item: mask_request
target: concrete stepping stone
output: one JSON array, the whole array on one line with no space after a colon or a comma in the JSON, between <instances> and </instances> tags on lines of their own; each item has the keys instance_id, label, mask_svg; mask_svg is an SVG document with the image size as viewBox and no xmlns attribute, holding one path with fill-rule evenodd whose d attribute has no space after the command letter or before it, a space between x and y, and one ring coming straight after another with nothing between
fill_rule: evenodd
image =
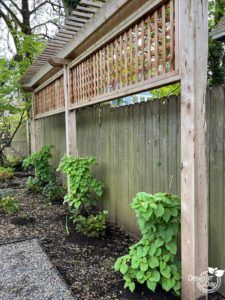
<instances>
[{"instance_id":1,"label":"concrete stepping stone","mask_svg":"<svg viewBox=\"0 0 225 300\"><path fill-rule=\"evenodd\" d=\"M48 257L43 249L37 239L33 239L24 241L1 245L0 248L0 299L3 300L40 300L71 300L76 299L56 269L50 262Z\"/></svg>"}]
</instances>

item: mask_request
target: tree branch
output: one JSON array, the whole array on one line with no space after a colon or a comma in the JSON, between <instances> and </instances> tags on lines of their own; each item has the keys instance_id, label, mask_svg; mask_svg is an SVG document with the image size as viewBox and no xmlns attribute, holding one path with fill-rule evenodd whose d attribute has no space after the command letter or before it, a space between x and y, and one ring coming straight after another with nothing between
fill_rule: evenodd
<instances>
[{"instance_id":1,"label":"tree branch","mask_svg":"<svg viewBox=\"0 0 225 300\"><path fill-rule=\"evenodd\" d=\"M22 24L13 11L5 4L3 0L0 0L0 4L3 6L13 19L14 19L15 23L21 27L22 27Z\"/></svg>"},{"instance_id":2,"label":"tree branch","mask_svg":"<svg viewBox=\"0 0 225 300\"><path fill-rule=\"evenodd\" d=\"M34 13L43 6L47 4L52 4L47 0L41 3L28 13L30 14L30 15Z\"/></svg>"},{"instance_id":3,"label":"tree branch","mask_svg":"<svg viewBox=\"0 0 225 300\"><path fill-rule=\"evenodd\" d=\"M9 0L20 13L21 13L22 10L21 9L13 0Z\"/></svg>"},{"instance_id":4,"label":"tree branch","mask_svg":"<svg viewBox=\"0 0 225 300\"><path fill-rule=\"evenodd\" d=\"M61 27L56 23L50 20L49 20L45 22L37 25L31 28L32 31L37 28L48 24L52 24L58 27L59 28Z\"/></svg>"}]
</instances>

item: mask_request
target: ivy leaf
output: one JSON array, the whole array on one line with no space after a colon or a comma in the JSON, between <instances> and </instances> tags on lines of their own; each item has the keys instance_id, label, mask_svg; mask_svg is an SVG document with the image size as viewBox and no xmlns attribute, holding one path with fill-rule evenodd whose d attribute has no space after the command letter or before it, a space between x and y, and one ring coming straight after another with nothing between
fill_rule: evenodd
<instances>
[{"instance_id":1,"label":"ivy leaf","mask_svg":"<svg viewBox=\"0 0 225 300\"><path fill-rule=\"evenodd\" d=\"M142 263L144 262L140 263L140 268L142 272L144 272L148 270L148 263Z\"/></svg>"},{"instance_id":2,"label":"ivy leaf","mask_svg":"<svg viewBox=\"0 0 225 300\"><path fill-rule=\"evenodd\" d=\"M156 282L153 282L149 280L148 279L147 284L148 289L149 289L154 292L156 288L157 284Z\"/></svg>"},{"instance_id":3,"label":"ivy leaf","mask_svg":"<svg viewBox=\"0 0 225 300\"><path fill-rule=\"evenodd\" d=\"M155 253L157 248L155 244L151 244L149 248L149 252L150 256L154 256Z\"/></svg>"},{"instance_id":4,"label":"ivy leaf","mask_svg":"<svg viewBox=\"0 0 225 300\"><path fill-rule=\"evenodd\" d=\"M129 288L132 293L135 289L135 284L136 283L132 282L129 284Z\"/></svg>"},{"instance_id":5,"label":"ivy leaf","mask_svg":"<svg viewBox=\"0 0 225 300\"><path fill-rule=\"evenodd\" d=\"M166 244L166 248L173 254L176 254L177 252L177 246L175 242L173 241L169 242L171 243Z\"/></svg>"},{"instance_id":6,"label":"ivy leaf","mask_svg":"<svg viewBox=\"0 0 225 300\"><path fill-rule=\"evenodd\" d=\"M171 273L170 272L170 268L168 265L165 269L161 270L160 271L162 275L166 278L170 278Z\"/></svg>"},{"instance_id":7,"label":"ivy leaf","mask_svg":"<svg viewBox=\"0 0 225 300\"><path fill-rule=\"evenodd\" d=\"M163 217L164 211L164 207L160 204L158 204L157 207L158 208L154 210L154 212L157 218L161 217L162 215Z\"/></svg>"},{"instance_id":8,"label":"ivy leaf","mask_svg":"<svg viewBox=\"0 0 225 300\"><path fill-rule=\"evenodd\" d=\"M115 271L118 271L120 268L121 262L121 258L118 258L115 263L114 266Z\"/></svg>"},{"instance_id":9,"label":"ivy leaf","mask_svg":"<svg viewBox=\"0 0 225 300\"><path fill-rule=\"evenodd\" d=\"M128 268L127 264L126 263L122 263L122 265L120 267L120 271L123 275L127 272Z\"/></svg>"},{"instance_id":10,"label":"ivy leaf","mask_svg":"<svg viewBox=\"0 0 225 300\"><path fill-rule=\"evenodd\" d=\"M149 261L149 266L153 269L159 266L159 261L157 257L155 256L154 256L150 258Z\"/></svg>"},{"instance_id":11,"label":"ivy leaf","mask_svg":"<svg viewBox=\"0 0 225 300\"><path fill-rule=\"evenodd\" d=\"M168 222L170 218L170 209L166 208L164 209L164 213L162 217L164 221L165 219L165 222Z\"/></svg>"},{"instance_id":12,"label":"ivy leaf","mask_svg":"<svg viewBox=\"0 0 225 300\"><path fill-rule=\"evenodd\" d=\"M150 277L151 281L158 282L160 281L160 277L161 277L159 272L157 270L153 270Z\"/></svg>"}]
</instances>

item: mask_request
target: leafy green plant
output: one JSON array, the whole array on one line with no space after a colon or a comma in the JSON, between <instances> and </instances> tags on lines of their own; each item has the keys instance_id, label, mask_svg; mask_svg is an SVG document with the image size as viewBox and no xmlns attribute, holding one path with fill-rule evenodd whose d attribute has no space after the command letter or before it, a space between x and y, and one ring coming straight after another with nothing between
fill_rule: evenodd
<instances>
[{"instance_id":1,"label":"leafy green plant","mask_svg":"<svg viewBox=\"0 0 225 300\"><path fill-rule=\"evenodd\" d=\"M28 177L28 179L26 183L26 188L29 189L27 190L36 194L41 192L42 189L39 179L31 177Z\"/></svg>"},{"instance_id":2,"label":"leafy green plant","mask_svg":"<svg viewBox=\"0 0 225 300\"><path fill-rule=\"evenodd\" d=\"M141 240L129 248L129 253L122 257L118 258L115 264L115 270L121 272L125 281L125 288L128 287L132 292L134 291L136 282L143 284L146 283L148 287L151 291L155 291L157 284L161 285L164 290L169 291L173 291L176 295L180 295L181 282L180 265L176 258L177 248L177 237L180 227L180 199L176 196L164 193L158 193L154 195L141 192L137 194L132 203L131 206L135 211L142 236Z\"/></svg>"},{"instance_id":3,"label":"leafy green plant","mask_svg":"<svg viewBox=\"0 0 225 300\"><path fill-rule=\"evenodd\" d=\"M40 185L40 186L44 186L46 184L55 177L54 176L53 168L50 166L49 161L52 157L51 151L53 147L52 145L44 145L41 150L37 152L35 152L29 157L23 160L23 166L26 170L30 167L34 167L35 169L35 178L39 181Z\"/></svg>"},{"instance_id":4,"label":"leafy green plant","mask_svg":"<svg viewBox=\"0 0 225 300\"><path fill-rule=\"evenodd\" d=\"M3 182L4 182L13 178L14 174L13 169L11 168L0 167L0 181Z\"/></svg>"},{"instance_id":5,"label":"leafy green plant","mask_svg":"<svg viewBox=\"0 0 225 300\"><path fill-rule=\"evenodd\" d=\"M63 198L65 194L65 191L60 184L56 181L50 181L43 189L43 195L47 198L49 202L51 202L59 200Z\"/></svg>"},{"instance_id":6,"label":"leafy green plant","mask_svg":"<svg viewBox=\"0 0 225 300\"><path fill-rule=\"evenodd\" d=\"M7 164L9 167L13 167L12 168L17 170L21 168L23 160L22 159L20 156L10 155L9 154L6 158Z\"/></svg>"},{"instance_id":7,"label":"leafy green plant","mask_svg":"<svg viewBox=\"0 0 225 300\"><path fill-rule=\"evenodd\" d=\"M97 237L105 233L107 212L105 211L98 213L93 213L93 210L97 207L97 202L94 195L101 196L103 192L103 184L98 180L94 178L91 172L91 167L96 164L96 158L92 156L88 156L83 158L76 158L69 156L64 156L60 162L58 170L62 171L69 176L69 192L64 198L64 202L68 204L71 209L72 214L71 218L76 225L77 231L89 236Z\"/></svg>"},{"instance_id":8,"label":"leafy green plant","mask_svg":"<svg viewBox=\"0 0 225 300\"><path fill-rule=\"evenodd\" d=\"M84 158L76 158L69 156L64 156L60 162L58 170L62 171L69 176L70 192L65 196L64 200L72 209L77 210L82 206L96 205L96 201L91 194L95 193L97 196L101 196L103 192L103 184L98 180L94 178L90 170L90 167L96 164L96 158L92 156L88 156Z\"/></svg>"},{"instance_id":9,"label":"leafy green plant","mask_svg":"<svg viewBox=\"0 0 225 300\"><path fill-rule=\"evenodd\" d=\"M102 235L104 235L106 227L106 219L108 215L108 211L103 211L95 215L93 214L88 215L90 216L85 217L80 214L78 216L74 215L72 218L74 223L76 224L76 228L77 232L79 232L87 236L92 237L98 237Z\"/></svg>"},{"instance_id":10,"label":"leafy green plant","mask_svg":"<svg viewBox=\"0 0 225 300\"><path fill-rule=\"evenodd\" d=\"M20 206L18 202L16 201L14 197L6 196L7 197L3 197L0 202L0 205L3 209L6 214L12 214L16 213L20 210Z\"/></svg>"}]
</instances>

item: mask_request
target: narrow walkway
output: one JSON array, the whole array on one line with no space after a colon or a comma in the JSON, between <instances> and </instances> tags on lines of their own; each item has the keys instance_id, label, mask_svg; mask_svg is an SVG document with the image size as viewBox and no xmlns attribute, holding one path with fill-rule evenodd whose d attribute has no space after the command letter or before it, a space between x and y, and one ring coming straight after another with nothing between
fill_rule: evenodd
<instances>
[{"instance_id":1,"label":"narrow walkway","mask_svg":"<svg viewBox=\"0 0 225 300\"><path fill-rule=\"evenodd\" d=\"M68 288L66 284L60 276L57 270L52 265L37 239L34 239L25 241L2 245L0 247L0 300L7 300L15 299L20 300L31 300L36 299L47 300L71 300L75 299Z\"/></svg>"}]
</instances>

